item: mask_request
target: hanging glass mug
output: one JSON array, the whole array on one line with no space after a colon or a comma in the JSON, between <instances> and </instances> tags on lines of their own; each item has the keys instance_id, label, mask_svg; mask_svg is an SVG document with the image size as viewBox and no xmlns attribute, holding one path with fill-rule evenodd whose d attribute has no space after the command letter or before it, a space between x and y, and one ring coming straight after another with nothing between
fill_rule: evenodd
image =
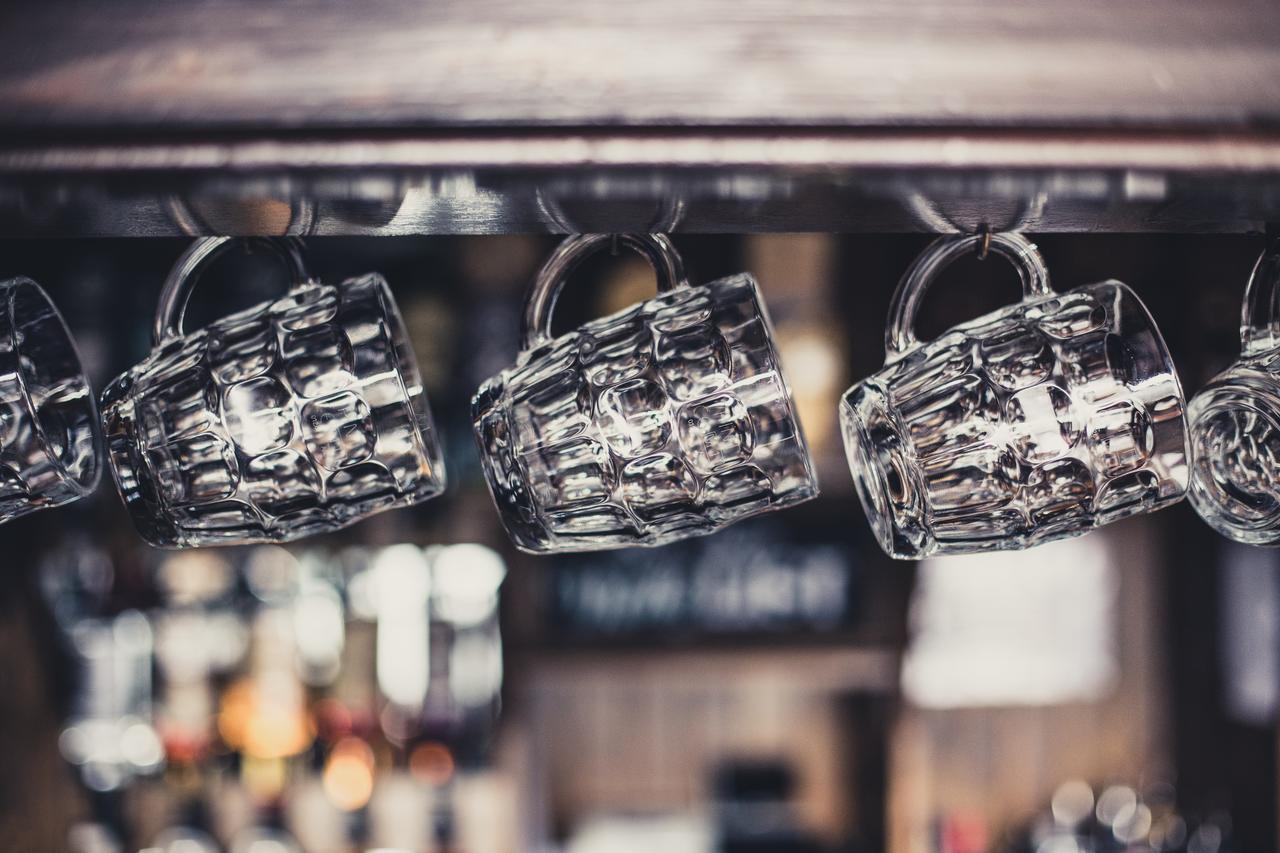
<instances>
[{"instance_id":1,"label":"hanging glass mug","mask_svg":"<svg viewBox=\"0 0 1280 853\"><path fill-rule=\"evenodd\" d=\"M666 236L658 234L576 235L562 242L538 274L526 299L521 350L515 365L483 384L472 402L473 421L486 477L505 527L518 548L534 553L594 550L637 545L658 545L719 529L743 517L800 503L818 494L811 461L772 337L772 327L754 278L744 273L695 287L686 280L680 258ZM657 273L659 296L555 338L551 334L551 313L568 274L585 256L615 241L645 256Z\"/></svg>"},{"instance_id":2,"label":"hanging glass mug","mask_svg":"<svg viewBox=\"0 0 1280 853\"><path fill-rule=\"evenodd\" d=\"M350 278L333 287L308 276L295 240L253 240L284 258L293 280L286 296L226 317L195 333L181 329L187 302L203 267L237 240L221 237L197 239L174 266L163 288L154 327L154 349L147 359L115 380L103 393L102 408L108 450L116 483L144 540L161 547L288 541L341 528L381 510L418 503L444 491L444 462L415 358L386 280L376 273Z\"/></svg>"},{"instance_id":3,"label":"hanging glass mug","mask_svg":"<svg viewBox=\"0 0 1280 853\"><path fill-rule=\"evenodd\" d=\"M1260 255L1246 286L1241 317L1242 357L1206 385L1191 401L1188 408L1193 462L1189 496L1195 510L1211 527L1230 538L1247 544L1268 545L1280 543L1280 245L1275 245Z\"/></svg>"},{"instance_id":4,"label":"hanging glass mug","mask_svg":"<svg viewBox=\"0 0 1280 853\"><path fill-rule=\"evenodd\" d=\"M37 510L62 505L88 495L97 486L101 470L102 446L94 394L84 374L75 344L63 319L43 288L29 278L15 278L0 283L0 523Z\"/></svg>"},{"instance_id":5,"label":"hanging glass mug","mask_svg":"<svg viewBox=\"0 0 1280 853\"><path fill-rule=\"evenodd\" d=\"M879 372L848 390L839 405L843 435L858 493L877 539L891 557L914 560L936 554L1022 548L1086 531L1120 518L1161 508L1183 498L1188 477L1184 398L1172 360L1148 311L1133 291L1114 279L1059 294L1051 289L1044 261L1033 244L1018 234L940 237L910 266L893 295L886 334L886 364ZM958 326L931 342L920 343L912 330L921 300L934 279L953 261L984 246L1015 264L1023 286L1023 301Z\"/></svg>"}]
</instances>

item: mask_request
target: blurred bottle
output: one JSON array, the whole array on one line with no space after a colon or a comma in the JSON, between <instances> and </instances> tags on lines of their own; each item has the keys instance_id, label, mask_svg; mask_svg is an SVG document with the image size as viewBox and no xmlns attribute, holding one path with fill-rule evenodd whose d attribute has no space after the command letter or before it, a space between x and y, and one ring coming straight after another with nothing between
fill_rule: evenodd
<instances>
[{"instance_id":1,"label":"blurred bottle","mask_svg":"<svg viewBox=\"0 0 1280 853\"><path fill-rule=\"evenodd\" d=\"M781 760L730 760L719 766L713 774L714 809L719 837L718 850L727 853L804 853L822 850L821 844L798 824L791 803L796 788L794 774L790 766Z\"/></svg>"}]
</instances>

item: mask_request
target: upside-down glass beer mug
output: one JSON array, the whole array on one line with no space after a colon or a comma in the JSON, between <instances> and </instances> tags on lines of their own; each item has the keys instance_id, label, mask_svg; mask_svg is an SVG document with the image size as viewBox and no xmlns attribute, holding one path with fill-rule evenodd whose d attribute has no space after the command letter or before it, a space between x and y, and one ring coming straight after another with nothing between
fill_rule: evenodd
<instances>
[{"instance_id":1,"label":"upside-down glass beer mug","mask_svg":"<svg viewBox=\"0 0 1280 853\"><path fill-rule=\"evenodd\" d=\"M329 286L307 276L295 240L262 241L287 260L294 282L287 295L217 321L204 330L185 334L181 326L188 299L203 266L235 241L228 238L198 239L177 263L163 288L155 326L155 348L146 360L114 381L103 394L102 407L108 451L117 485L144 539L160 547L286 541L338 529L376 512L423 501L440 493L446 484L442 456L413 352L385 279L373 272Z\"/></svg>"},{"instance_id":2,"label":"upside-down glass beer mug","mask_svg":"<svg viewBox=\"0 0 1280 853\"><path fill-rule=\"evenodd\" d=\"M102 447L94 395L84 375L76 346L59 312L39 285L25 277L0 282L0 523L40 509L58 506L84 497L97 486L101 469Z\"/></svg>"},{"instance_id":3,"label":"upside-down glass beer mug","mask_svg":"<svg viewBox=\"0 0 1280 853\"><path fill-rule=\"evenodd\" d=\"M526 303L521 353L515 365L483 384L473 402L473 418L486 476L504 524L518 548L535 553L594 550L636 545L657 545L716 530L746 516L799 503L818 493L810 458L772 339L771 325L755 281L744 273L694 287L686 281L680 259L667 237L656 235L578 235L565 240L536 276ZM550 335L552 308L570 270L587 254L615 240L647 257L658 274L659 296L554 339Z\"/></svg>"},{"instance_id":4,"label":"upside-down glass beer mug","mask_svg":"<svg viewBox=\"0 0 1280 853\"><path fill-rule=\"evenodd\" d=\"M1015 233L938 239L916 260L899 284L890 307L885 367L844 394L840 408L842 431L858 492L879 543L895 559L918 559L934 554L1021 548L1076 534L1117 519L1170 505L1184 496L1188 477L1184 400L1174 365L1145 306L1125 284L1111 280L1059 294L1051 290L1044 262L1033 244ZM957 326L929 344L917 341L912 328L924 291L946 266L983 243L1016 265L1024 290L1024 301Z\"/></svg>"},{"instance_id":5,"label":"upside-down glass beer mug","mask_svg":"<svg viewBox=\"0 0 1280 853\"><path fill-rule=\"evenodd\" d=\"M1192 450L1192 473L1189 494L1193 507L1208 524L1227 537L1248 544L1275 544L1280 542L1280 245L1262 253L1246 286L1241 321L1242 355L1233 365L1212 380L1188 405Z\"/></svg>"}]
</instances>

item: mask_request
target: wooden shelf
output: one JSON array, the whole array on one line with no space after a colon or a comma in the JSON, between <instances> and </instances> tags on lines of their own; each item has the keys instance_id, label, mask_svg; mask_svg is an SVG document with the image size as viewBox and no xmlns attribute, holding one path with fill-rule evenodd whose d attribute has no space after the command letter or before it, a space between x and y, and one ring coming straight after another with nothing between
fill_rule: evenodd
<instances>
[{"instance_id":1,"label":"wooden shelf","mask_svg":"<svg viewBox=\"0 0 1280 853\"><path fill-rule=\"evenodd\" d=\"M1280 6L1263 0L1107 2L884 0L740 0L612 2L371 0L357 5L300 0L265 5L249 0L123 0L112 5L65 1L0 10L0 236L151 236L208 233L413 234L665 229L686 232L967 230L982 224L1039 231L1247 232L1280 218Z\"/></svg>"},{"instance_id":2,"label":"wooden shelf","mask_svg":"<svg viewBox=\"0 0 1280 853\"><path fill-rule=\"evenodd\" d=\"M123 0L117 3L59 2L9 7L0 16L0 126L44 134L96 130L152 132L191 129L618 126L1074 126L1247 127L1280 122L1280 9L1265 0L1171 0L1118 4L1102 0L897 0L702 0L653 0L625 5L602 0L448 0L431 3L391 0L346 3L294 0L266 5L252 0Z\"/></svg>"},{"instance_id":3,"label":"wooden shelf","mask_svg":"<svg viewBox=\"0 0 1280 853\"><path fill-rule=\"evenodd\" d=\"M766 647L755 649L663 649L646 652L547 651L522 654L512 649L511 669L520 671L522 682L541 686L599 680L616 683L621 674L627 683L655 683L709 688L765 682L786 689L828 693L853 692L893 693L897 690L899 658L897 651L871 647L808 646Z\"/></svg>"}]
</instances>

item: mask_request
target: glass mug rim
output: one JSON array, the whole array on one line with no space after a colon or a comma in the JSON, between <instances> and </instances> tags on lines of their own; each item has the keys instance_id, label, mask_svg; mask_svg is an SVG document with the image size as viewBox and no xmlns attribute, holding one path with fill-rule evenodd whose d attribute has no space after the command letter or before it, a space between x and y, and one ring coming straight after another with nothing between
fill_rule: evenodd
<instances>
[{"instance_id":1,"label":"glass mug rim","mask_svg":"<svg viewBox=\"0 0 1280 853\"><path fill-rule=\"evenodd\" d=\"M422 378L399 307L384 277L376 272L350 276L335 284L327 284L309 275L301 255L302 240L295 238L206 237L195 240L175 263L162 288L153 329L154 346L144 359L117 377L104 392L104 411L138 398L133 389L139 376L174 354L174 347L190 343L205 349L204 340L217 329L240 322L262 321L273 327L273 308L292 296L313 289L332 289L337 301L334 311L342 311L343 294L353 288L368 287L380 313L379 322L387 346L388 370L395 375L398 402L408 411L414 458L429 463L432 473L418 476L429 488L404 489L396 499L371 509L362 509L322 530L277 536L253 535L235 539L199 536L182 530L172 519L174 507L187 506L160 499L148 500L123 484L113 450L110 465L117 489L137 522L145 514L149 530L159 518L165 527L178 530L173 541L158 541L139 526L139 531L152 546L173 549L255 543L282 544L318 533L341 529L386 510L408 506L443 493L447 485L447 475L439 439L427 435L436 431ZM203 328L187 331L183 328L187 303L204 267L233 244L260 244L285 261L290 280L286 293L216 319ZM124 452L135 458L141 468L149 466L135 426L124 439ZM286 381L291 407L298 407L296 418L302 418L302 401L321 401L336 393L353 391L349 387L305 398ZM221 500L235 500L263 513L253 500L228 496ZM273 346L273 360L284 356ZM258 376L272 377L271 367ZM344 465L330 472L330 476L346 469ZM307 459L313 469L317 462Z\"/></svg>"},{"instance_id":2,"label":"glass mug rim","mask_svg":"<svg viewBox=\"0 0 1280 853\"><path fill-rule=\"evenodd\" d=\"M820 488L789 383L780 364L772 321L755 278L744 272L694 286L686 277L682 258L666 233L614 233L574 234L562 241L539 269L526 293L521 328L521 348L514 362L483 383L472 400L473 432L478 443L487 482L505 529L518 549L531 554L591 551L630 547L654 547L701 533L712 533L738 520L775 508L783 508L817 496ZM485 412L500 407L506 417L505 395L511 377L575 339L581 332L622 320L672 292L682 290L713 292L712 288L741 281L750 288L752 310L760 322L773 364L772 374L781 391L789 423L803 459L805 487L792 489L786 502L748 512L724 522L716 522L710 529L672 535L646 534L626 542L566 544L556 541L560 535L549 529L540 500L530 497L541 543L527 543L523 534L518 535L508 522L508 510L501 499L481 433L481 419ZM549 323L555 302L571 271L589 255L611 245L623 245L644 257L657 275L658 291L655 295L552 338ZM487 390L496 382L503 388L494 402ZM518 465L522 481L528 480L523 461Z\"/></svg>"},{"instance_id":3,"label":"glass mug rim","mask_svg":"<svg viewBox=\"0 0 1280 853\"><path fill-rule=\"evenodd\" d=\"M23 409L37 435L42 455L58 472L58 486L68 487L74 492L51 506L56 506L85 497L94 492L101 481L104 451L97 398L83 368L83 362L78 345L63 315L45 289L31 278L19 275L0 281L11 349L15 361L13 374L20 389ZM24 290L40 302L55 325L59 346L65 349L75 367L77 376L85 391L78 403L86 408L84 423L90 442L87 471L77 476L61 455L51 451L51 443L37 411L30 387L31 379L21 357L23 343L19 328L18 297ZM33 507L13 517L44 507Z\"/></svg>"}]
</instances>

